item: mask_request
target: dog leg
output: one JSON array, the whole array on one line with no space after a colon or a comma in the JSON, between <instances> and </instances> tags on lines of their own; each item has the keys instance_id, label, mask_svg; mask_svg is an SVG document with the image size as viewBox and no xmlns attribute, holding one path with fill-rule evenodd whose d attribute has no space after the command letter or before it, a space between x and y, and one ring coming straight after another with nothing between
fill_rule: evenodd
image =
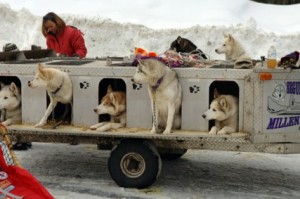
<instances>
[{"instance_id":1,"label":"dog leg","mask_svg":"<svg viewBox=\"0 0 300 199\"><path fill-rule=\"evenodd\" d=\"M67 103L69 104L65 104L65 107L63 115L61 117L59 122L55 123L52 127L52 129L54 129L65 121L66 118L71 109L72 105L71 103ZM51 112L54 113L54 111Z\"/></svg>"},{"instance_id":2,"label":"dog leg","mask_svg":"<svg viewBox=\"0 0 300 199\"><path fill-rule=\"evenodd\" d=\"M46 124L47 122L47 120L49 116L57 104L58 103L50 98L51 100L51 101L45 113L45 114L42 118L39 123L34 126L36 127L40 127Z\"/></svg>"},{"instance_id":3,"label":"dog leg","mask_svg":"<svg viewBox=\"0 0 300 199\"><path fill-rule=\"evenodd\" d=\"M153 100L154 99L151 99L151 103L152 113L153 114L152 117L153 123L152 121L153 126L152 124L151 134L155 134L157 133L158 121L158 110Z\"/></svg>"},{"instance_id":4,"label":"dog leg","mask_svg":"<svg viewBox=\"0 0 300 199\"><path fill-rule=\"evenodd\" d=\"M102 123L98 123L94 125L90 126L91 131L92 130L95 130L99 128L100 127L101 127L107 123L108 122L100 122Z\"/></svg>"},{"instance_id":5,"label":"dog leg","mask_svg":"<svg viewBox=\"0 0 300 199\"><path fill-rule=\"evenodd\" d=\"M215 126L213 126L209 132L209 134L216 135L218 131L218 128Z\"/></svg>"},{"instance_id":6,"label":"dog leg","mask_svg":"<svg viewBox=\"0 0 300 199\"><path fill-rule=\"evenodd\" d=\"M12 119L8 119L3 122L2 123L3 125L7 127L8 126L12 123Z\"/></svg>"},{"instance_id":7,"label":"dog leg","mask_svg":"<svg viewBox=\"0 0 300 199\"><path fill-rule=\"evenodd\" d=\"M218 134L228 134L236 132L235 131L235 129L229 126L226 126L224 127L220 130L216 133Z\"/></svg>"},{"instance_id":8,"label":"dog leg","mask_svg":"<svg viewBox=\"0 0 300 199\"><path fill-rule=\"evenodd\" d=\"M103 126L99 128L97 128L98 131L102 131L102 132L106 131L110 129L117 129L125 126L123 125L125 124L117 123L111 123L109 122L107 123Z\"/></svg>"},{"instance_id":9,"label":"dog leg","mask_svg":"<svg viewBox=\"0 0 300 199\"><path fill-rule=\"evenodd\" d=\"M175 110L175 105L172 103L168 103L168 116L165 130L164 130L163 134L170 134L171 132L172 127L174 118Z\"/></svg>"}]
</instances>

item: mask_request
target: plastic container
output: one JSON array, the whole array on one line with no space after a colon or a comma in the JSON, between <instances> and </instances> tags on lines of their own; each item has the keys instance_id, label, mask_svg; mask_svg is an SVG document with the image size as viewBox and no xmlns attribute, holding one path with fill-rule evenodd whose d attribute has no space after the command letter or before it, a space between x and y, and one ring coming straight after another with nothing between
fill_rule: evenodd
<instances>
[{"instance_id":1,"label":"plastic container","mask_svg":"<svg viewBox=\"0 0 300 199\"><path fill-rule=\"evenodd\" d=\"M276 67L277 65L277 55L276 50L274 46L270 46L269 51L268 49L267 64L267 68L272 68L272 69Z\"/></svg>"}]
</instances>

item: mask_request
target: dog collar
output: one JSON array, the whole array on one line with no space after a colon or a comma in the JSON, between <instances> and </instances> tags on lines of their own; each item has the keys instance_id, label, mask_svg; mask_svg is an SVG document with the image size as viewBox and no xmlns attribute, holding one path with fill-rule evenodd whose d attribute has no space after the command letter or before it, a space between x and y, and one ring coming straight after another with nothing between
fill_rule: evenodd
<instances>
[{"instance_id":1,"label":"dog collar","mask_svg":"<svg viewBox=\"0 0 300 199\"><path fill-rule=\"evenodd\" d=\"M159 80L158 78L158 80L154 86L152 86L152 89L155 90L159 87L164 77L163 75Z\"/></svg>"},{"instance_id":2,"label":"dog collar","mask_svg":"<svg viewBox=\"0 0 300 199\"><path fill-rule=\"evenodd\" d=\"M54 95L57 93L58 93L58 91L62 88L64 81L63 81L59 87L53 92L51 92L53 96Z\"/></svg>"}]
</instances>

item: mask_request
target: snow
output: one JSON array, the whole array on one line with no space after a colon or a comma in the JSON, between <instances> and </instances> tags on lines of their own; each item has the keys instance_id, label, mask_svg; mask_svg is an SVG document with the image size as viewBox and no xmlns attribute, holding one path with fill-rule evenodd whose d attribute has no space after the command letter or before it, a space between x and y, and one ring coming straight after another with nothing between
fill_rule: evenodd
<instances>
[{"instance_id":1,"label":"snow","mask_svg":"<svg viewBox=\"0 0 300 199\"><path fill-rule=\"evenodd\" d=\"M88 57L119 56L129 56L133 51L134 47L141 47L161 54L169 48L171 42L176 39L178 35L189 39L213 59L224 59L224 55L217 55L214 50L223 42L223 33L230 33L241 42L248 53L254 59L260 59L261 55L266 55L269 46L274 45L277 50L278 58L299 49L300 40L299 27L300 16L297 12L300 8L300 4L285 6L266 5L246 0L226 0L222 1L212 0L192 0L183 5L177 1L166 0L162 2L157 0L138 2L130 0L118 2L114 0L109 3L102 1L75 1L67 0L62 3L57 1L49 0L38 3L32 0L23 1L11 0L0 0L0 21L2 25L0 32L0 47L9 42L16 43L21 50L29 50L32 44L39 45L46 49L45 40L41 33L41 17L49 11L54 11L64 19L67 24L75 26L83 32L88 50Z\"/></svg>"},{"instance_id":2,"label":"snow","mask_svg":"<svg viewBox=\"0 0 300 199\"><path fill-rule=\"evenodd\" d=\"M28 50L32 44L39 45L46 49L45 40L41 33L42 16L48 12L53 11L60 15L68 24L77 27L83 31L88 51L88 57L117 56L129 56L135 47L140 47L161 53L168 49L171 42L179 35L192 41L213 59L224 59L224 55L218 55L213 50L219 46L223 39L223 33L230 33L240 41L253 59L259 59L261 55L266 55L269 46L275 45L279 57L299 49L300 39L300 17L298 13L300 5L284 6L265 5L246 0L190 0L186 2L174 0L145 0L141 1L125 0L121 1L113 0L108 1L100 0L95 1L89 0L82 1L76 0L45 0L41 1L31 0L0 0L0 47L9 42L16 43L20 50ZM17 152L21 165L37 177L56 198L157 198L300 198L299 168L300 158L299 154L285 155L191 150L179 160L174 162L164 161L161 176L155 184L146 190L124 189L117 186L109 176L107 166L108 152L98 151L95 146L87 145L71 146L67 144L39 143L33 143L33 149Z\"/></svg>"}]
</instances>

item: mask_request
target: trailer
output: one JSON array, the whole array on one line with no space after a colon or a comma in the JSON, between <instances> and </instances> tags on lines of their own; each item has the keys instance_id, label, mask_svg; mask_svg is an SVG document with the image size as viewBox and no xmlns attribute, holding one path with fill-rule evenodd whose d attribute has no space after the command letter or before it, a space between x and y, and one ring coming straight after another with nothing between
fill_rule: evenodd
<instances>
[{"instance_id":1,"label":"trailer","mask_svg":"<svg viewBox=\"0 0 300 199\"><path fill-rule=\"evenodd\" d=\"M183 99L181 109L181 130L175 130L170 134L151 134L152 120L151 104L146 85L133 83L131 79L136 69L131 63L130 57L115 57L86 59L66 58L57 58L47 49L34 52L26 52L22 55L11 52L8 57L0 53L0 81L7 83L13 81L21 88L22 98L22 123L9 126L8 133L12 140L20 140L34 142L72 143L82 143L97 144L99 149L111 151L108 163L109 172L113 180L121 187L145 188L153 184L160 174L162 163L161 158L175 159L179 158L189 149L276 153L300 153L300 70L279 68L273 69L267 69L263 67L256 67L252 69L233 69L232 64L225 62L213 62L205 68L174 68L179 78L183 92ZM72 112L69 116L69 124L63 124L53 130L50 124L38 129L34 127L45 113L49 100L44 89L30 89L26 83L34 78L38 62L47 67L53 67L67 72L73 83L73 93ZM237 96L239 100L239 111L238 132L227 135L212 135L207 133L214 123L203 119L202 115L208 108L213 98L213 90L216 88L225 94L231 94ZM90 130L88 126L107 119L107 115L98 115L93 112L93 108L98 105L104 95L109 84L116 90L120 90L126 92L126 127L103 132ZM63 107L58 105L54 111L54 115L47 120L49 124L61 114ZM39 56L33 58L34 53Z\"/></svg>"}]
</instances>

